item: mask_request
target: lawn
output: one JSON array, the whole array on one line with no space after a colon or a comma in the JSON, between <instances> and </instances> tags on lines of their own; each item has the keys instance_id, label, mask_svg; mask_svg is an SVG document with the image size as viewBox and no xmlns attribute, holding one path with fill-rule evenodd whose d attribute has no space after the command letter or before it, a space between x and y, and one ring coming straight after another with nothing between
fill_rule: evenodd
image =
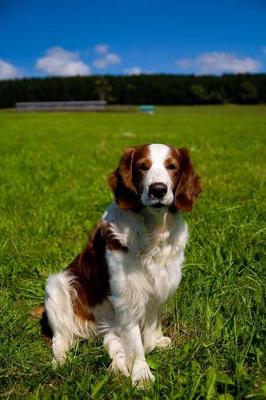
<instances>
[{"instance_id":1,"label":"lawn","mask_svg":"<svg viewBox=\"0 0 266 400\"><path fill-rule=\"evenodd\" d=\"M266 397L265 340L265 259L263 255L265 224L265 168L266 106L228 106L206 107L175 107L159 108L154 116L123 112L98 113L17 113L10 111L0 111L0 237L1 321L0 340L1 390L3 398L104 399L258 399ZM40 337L39 322L30 315L31 310L43 301L45 282L49 274L58 271L68 264L83 247L89 230L98 219L113 196L105 183L107 176L116 165L122 149L128 146L148 142L163 142L188 147L202 180L204 190L193 212L185 215L190 231L182 282L174 297L168 302L164 317L164 331L174 340L174 346L168 350L154 352L147 357L156 377L155 385L145 390L138 390L132 387L129 379L111 374L108 369L110 361L99 339L79 342L71 352L69 363L55 371L51 368L52 351Z\"/></svg>"}]
</instances>

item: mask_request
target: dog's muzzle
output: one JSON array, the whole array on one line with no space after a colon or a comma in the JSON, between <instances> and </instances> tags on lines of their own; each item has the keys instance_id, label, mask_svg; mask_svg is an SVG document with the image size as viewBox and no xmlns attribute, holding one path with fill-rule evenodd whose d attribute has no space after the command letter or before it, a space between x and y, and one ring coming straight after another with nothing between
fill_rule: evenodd
<instances>
[{"instance_id":1,"label":"dog's muzzle","mask_svg":"<svg viewBox=\"0 0 266 400\"><path fill-rule=\"evenodd\" d=\"M164 183L158 182L154 182L156 183L152 183L149 187L149 196L154 199L158 200L162 200L165 195L167 192L167 187Z\"/></svg>"}]
</instances>

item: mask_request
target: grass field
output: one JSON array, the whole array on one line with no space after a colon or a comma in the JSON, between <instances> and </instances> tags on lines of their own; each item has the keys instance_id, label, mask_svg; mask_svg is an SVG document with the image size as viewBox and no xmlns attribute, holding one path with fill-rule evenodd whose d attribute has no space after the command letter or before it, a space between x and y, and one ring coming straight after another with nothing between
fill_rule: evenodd
<instances>
[{"instance_id":1,"label":"grass field","mask_svg":"<svg viewBox=\"0 0 266 400\"><path fill-rule=\"evenodd\" d=\"M0 338L1 390L3 398L104 399L257 399L266 397L265 344L265 259L263 255L265 224L265 166L266 106L243 107L233 106L215 107L179 107L159 108L154 117L135 113L39 113L17 114L10 111L0 112L0 231L1 323ZM174 346L168 350L154 352L147 357L157 381L151 388L141 391L132 387L129 379L111 374L108 370L110 361L99 340L79 342L70 354L71 362L56 371L51 366L51 351L40 337L38 321L30 316L31 309L43 301L44 285L48 275L65 267L84 246L89 228L96 222L111 199L111 194L106 184L106 176L116 165L122 149L127 146L147 142L163 142L190 148L195 165L202 178L204 190L193 213L185 215L190 228L190 241L187 248L182 283L175 296L167 305L164 320L164 331L174 339Z\"/></svg>"}]
</instances>

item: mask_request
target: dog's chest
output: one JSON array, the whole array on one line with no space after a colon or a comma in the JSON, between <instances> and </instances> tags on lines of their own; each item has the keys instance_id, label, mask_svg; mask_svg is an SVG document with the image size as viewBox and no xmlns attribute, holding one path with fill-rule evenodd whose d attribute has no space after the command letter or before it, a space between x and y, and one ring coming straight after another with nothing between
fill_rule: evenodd
<instances>
[{"instance_id":1,"label":"dog's chest","mask_svg":"<svg viewBox=\"0 0 266 400\"><path fill-rule=\"evenodd\" d=\"M145 231L141 230L137 232L137 237L135 242L132 246L132 253L133 251L144 266L151 264L157 263L164 264L171 256L173 249L173 244L170 238L170 231L164 231L152 233Z\"/></svg>"},{"instance_id":2,"label":"dog's chest","mask_svg":"<svg viewBox=\"0 0 266 400\"><path fill-rule=\"evenodd\" d=\"M181 275L180 266L178 260L180 255L177 250L174 242L169 231L155 232L157 233L142 232L143 231L136 232L136 239L129 248L128 261L128 265L130 265L130 270L135 272L138 276L137 280L139 283L137 288L135 288L136 292L144 291L149 299L158 303L163 303L176 288L180 280ZM129 286L131 283L129 280Z\"/></svg>"},{"instance_id":3,"label":"dog's chest","mask_svg":"<svg viewBox=\"0 0 266 400\"><path fill-rule=\"evenodd\" d=\"M114 236L129 250L125 251L107 251L106 256L110 274L111 301L116 308L136 313L138 316L143 315L150 305L159 305L165 302L169 296L175 291L181 279L181 266L184 256L184 249L187 238L187 227L178 215L169 220L164 228L144 225L140 219L129 213L124 213L117 210L116 218L108 218L108 214L104 219L111 222Z\"/></svg>"}]
</instances>

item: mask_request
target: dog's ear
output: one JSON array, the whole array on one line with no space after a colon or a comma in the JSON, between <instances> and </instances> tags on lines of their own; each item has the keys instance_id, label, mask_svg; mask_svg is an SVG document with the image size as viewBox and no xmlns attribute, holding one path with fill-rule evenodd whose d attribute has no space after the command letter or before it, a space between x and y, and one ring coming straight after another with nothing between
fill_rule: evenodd
<instances>
[{"instance_id":1,"label":"dog's ear","mask_svg":"<svg viewBox=\"0 0 266 400\"><path fill-rule=\"evenodd\" d=\"M190 158L189 151L185 148L178 149L179 159L179 179L175 191L174 204L175 208L180 209L184 211L191 211L193 207L197 197L202 190L199 176L195 172Z\"/></svg>"},{"instance_id":2,"label":"dog's ear","mask_svg":"<svg viewBox=\"0 0 266 400\"><path fill-rule=\"evenodd\" d=\"M125 150L121 158L117 169L113 171L109 178L108 182L114 194L117 205L121 208L126 209L133 209L136 207L137 199L137 191L133 183L132 176L133 156L134 158L135 148L132 147Z\"/></svg>"}]
</instances>

